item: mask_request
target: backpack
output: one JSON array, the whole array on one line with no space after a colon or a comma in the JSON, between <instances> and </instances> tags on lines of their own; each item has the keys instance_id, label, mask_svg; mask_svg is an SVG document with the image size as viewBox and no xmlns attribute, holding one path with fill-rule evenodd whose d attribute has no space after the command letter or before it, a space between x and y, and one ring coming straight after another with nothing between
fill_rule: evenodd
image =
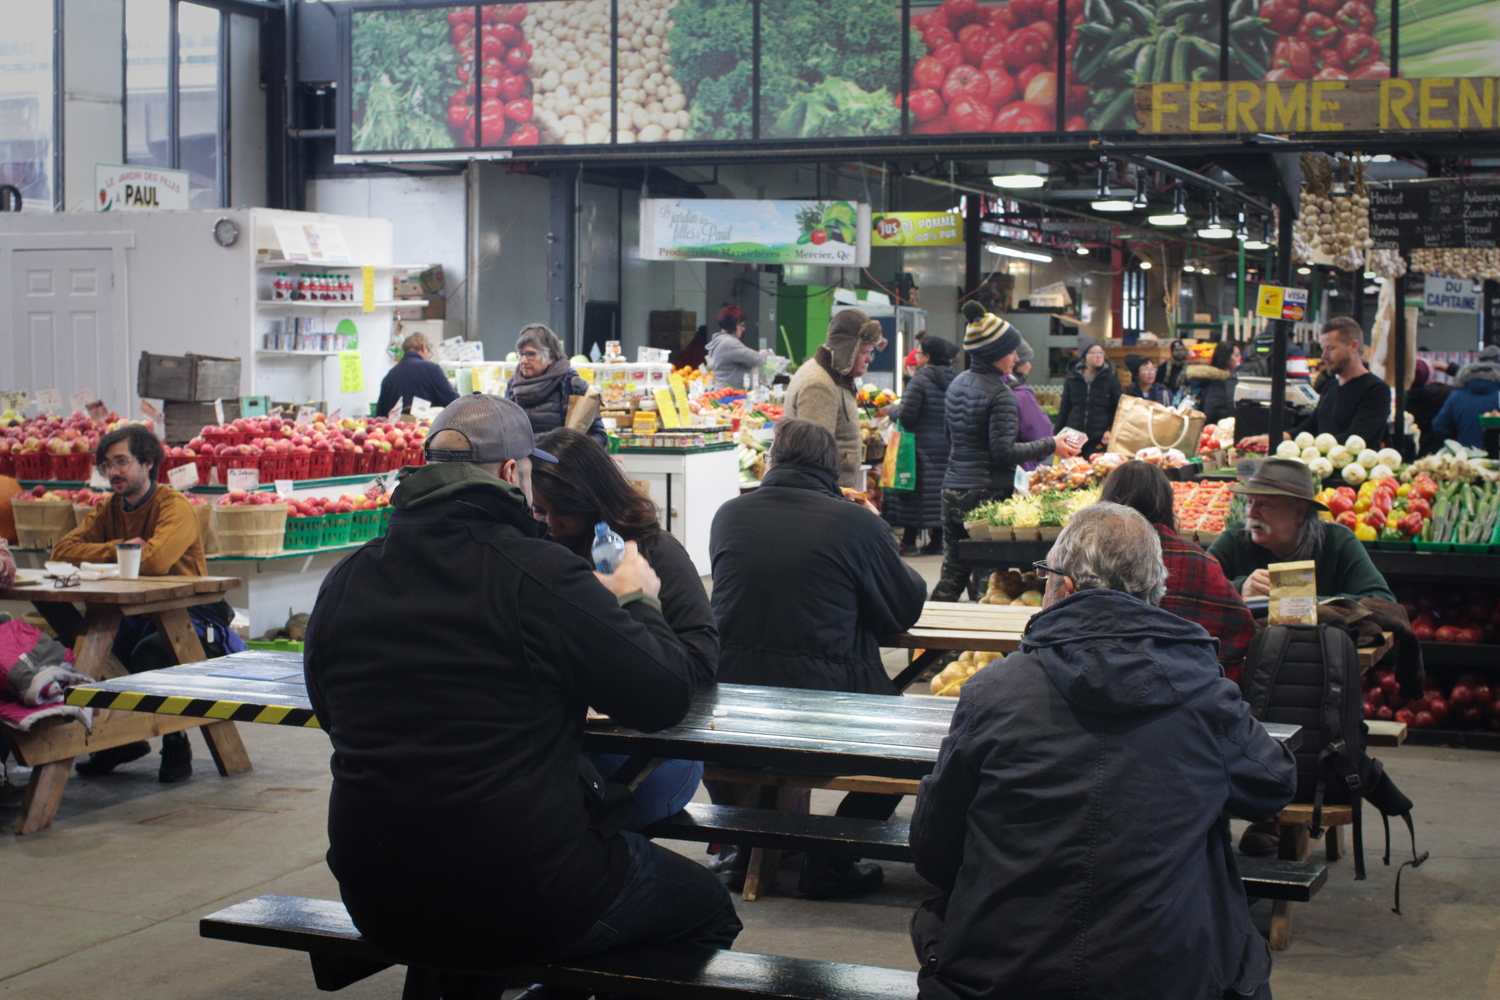
<instances>
[{"instance_id":1,"label":"backpack","mask_svg":"<svg viewBox=\"0 0 1500 1000\"><path fill-rule=\"evenodd\" d=\"M1398 815L1406 822L1412 841L1413 859L1398 866L1394 912L1399 913L1399 880L1404 866L1420 867L1429 854L1417 855L1411 803L1385 772L1380 761L1367 756L1358 652L1347 628L1341 623L1315 625L1275 625L1258 632L1250 644L1242 687L1253 716L1260 721L1295 724L1302 728L1302 742L1296 752L1298 786L1294 801L1313 804L1312 838L1323 836L1321 821L1323 803L1352 805L1352 847L1357 881L1366 879L1362 840L1362 800L1369 802L1380 811L1387 838L1383 864L1390 865L1390 815Z\"/></svg>"}]
</instances>

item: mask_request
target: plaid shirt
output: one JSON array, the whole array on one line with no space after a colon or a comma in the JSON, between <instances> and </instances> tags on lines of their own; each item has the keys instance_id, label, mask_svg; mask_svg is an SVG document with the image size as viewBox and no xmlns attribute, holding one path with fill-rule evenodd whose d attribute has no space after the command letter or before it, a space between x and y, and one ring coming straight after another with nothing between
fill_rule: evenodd
<instances>
[{"instance_id":1,"label":"plaid shirt","mask_svg":"<svg viewBox=\"0 0 1500 1000\"><path fill-rule=\"evenodd\" d=\"M1218 561L1194 543L1184 540L1172 529L1162 525L1155 525L1160 537L1163 559L1168 572L1167 591L1160 604L1161 608L1200 625L1220 642L1220 661L1227 666L1241 662L1255 631L1254 620L1239 593L1226 578Z\"/></svg>"}]
</instances>

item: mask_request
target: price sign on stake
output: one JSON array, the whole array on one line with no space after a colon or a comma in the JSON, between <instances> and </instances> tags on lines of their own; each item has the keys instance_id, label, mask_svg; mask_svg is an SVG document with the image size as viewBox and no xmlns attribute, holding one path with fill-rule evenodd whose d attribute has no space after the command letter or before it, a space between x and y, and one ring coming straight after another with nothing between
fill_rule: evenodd
<instances>
[{"instance_id":1,"label":"price sign on stake","mask_svg":"<svg viewBox=\"0 0 1500 1000\"><path fill-rule=\"evenodd\" d=\"M7 410L19 412L27 407L29 400L29 394L23 390L12 390L10 391L0 391L0 410Z\"/></svg>"},{"instance_id":2,"label":"price sign on stake","mask_svg":"<svg viewBox=\"0 0 1500 1000\"><path fill-rule=\"evenodd\" d=\"M228 469L228 479L227 486L231 489L251 489L259 485L259 469Z\"/></svg>"},{"instance_id":3,"label":"price sign on stake","mask_svg":"<svg viewBox=\"0 0 1500 1000\"><path fill-rule=\"evenodd\" d=\"M371 500L375 500L384 495L388 492L385 486L385 481L384 477L377 477L368 484L364 491L364 495Z\"/></svg>"},{"instance_id":4,"label":"price sign on stake","mask_svg":"<svg viewBox=\"0 0 1500 1000\"><path fill-rule=\"evenodd\" d=\"M328 419L329 424L333 424L342 419L342 408L335 409L329 416Z\"/></svg>"},{"instance_id":5,"label":"price sign on stake","mask_svg":"<svg viewBox=\"0 0 1500 1000\"><path fill-rule=\"evenodd\" d=\"M216 423L221 425L225 424L223 403L222 399L215 399L214 404Z\"/></svg>"},{"instance_id":6,"label":"price sign on stake","mask_svg":"<svg viewBox=\"0 0 1500 1000\"><path fill-rule=\"evenodd\" d=\"M179 491L186 490L200 482L196 461L170 469L167 473L170 487Z\"/></svg>"},{"instance_id":7,"label":"price sign on stake","mask_svg":"<svg viewBox=\"0 0 1500 1000\"><path fill-rule=\"evenodd\" d=\"M164 438L165 428L164 413L147 400L142 399L140 406L141 412L153 423L153 427L159 436Z\"/></svg>"},{"instance_id":8,"label":"price sign on stake","mask_svg":"<svg viewBox=\"0 0 1500 1000\"><path fill-rule=\"evenodd\" d=\"M60 390L54 388L41 390L37 393L36 405L40 413L56 413L61 407L61 397Z\"/></svg>"},{"instance_id":9,"label":"price sign on stake","mask_svg":"<svg viewBox=\"0 0 1500 1000\"><path fill-rule=\"evenodd\" d=\"M79 413L84 412L89 403L95 399L94 391L91 387L77 391L68 398L71 405L74 413Z\"/></svg>"},{"instance_id":10,"label":"price sign on stake","mask_svg":"<svg viewBox=\"0 0 1500 1000\"><path fill-rule=\"evenodd\" d=\"M432 405L429 400L414 396L412 400L411 414L419 420L424 419L429 415Z\"/></svg>"},{"instance_id":11,"label":"price sign on stake","mask_svg":"<svg viewBox=\"0 0 1500 1000\"><path fill-rule=\"evenodd\" d=\"M290 497L293 491L293 480L285 480L277 479L274 484L276 494L284 498Z\"/></svg>"},{"instance_id":12,"label":"price sign on stake","mask_svg":"<svg viewBox=\"0 0 1500 1000\"><path fill-rule=\"evenodd\" d=\"M399 421L403 413L403 406L399 401L389 413L388 418L391 423L395 423Z\"/></svg>"},{"instance_id":13,"label":"price sign on stake","mask_svg":"<svg viewBox=\"0 0 1500 1000\"><path fill-rule=\"evenodd\" d=\"M102 490L108 490L112 489L110 483L98 469L94 468L91 474L89 482L90 488Z\"/></svg>"},{"instance_id":14,"label":"price sign on stake","mask_svg":"<svg viewBox=\"0 0 1500 1000\"><path fill-rule=\"evenodd\" d=\"M97 421L102 421L106 420L110 412L107 406L100 400L94 400L87 404L86 411L90 418Z\"/></svg>"},{"instance_id":15,"label":"price sign on stake","mask_svg":"<svg viewBox=\"0 0 1500 1000\"><path fill-rule=\"evenodd\" d=\"M295 421L295 425L300 426L311 424L313 421L313 417L316 412L314 408L309 406L300 406Z\"/></svg>"}]
</instances>

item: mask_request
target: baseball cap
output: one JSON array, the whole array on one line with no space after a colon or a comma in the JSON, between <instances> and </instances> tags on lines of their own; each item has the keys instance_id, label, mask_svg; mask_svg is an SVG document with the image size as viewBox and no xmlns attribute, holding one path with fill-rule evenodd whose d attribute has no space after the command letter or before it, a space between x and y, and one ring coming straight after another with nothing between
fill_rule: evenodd
<instances>
[{"instance_id":1,"label":"baseball cap","mask_svg":"<svg viewBox=\"0 0 1500 1000\"><path fill-rule=\"evenodd\" d=\"M535 448L533 430L528 416L517 403L496 395L476 392L468 396L461 397L443 409L433 421L426 440L430 442L439 431L451 430L463 435L470 444L469 450L445 450L425 448L428 459L481 464L501 463L530 456L555 464L558 460L555 456Z\"/></svg>"},{"instance_id":2,"label":"baseball cap","mask_svg":"<svg viewBox=\"0 0 1500 1000\"><path fill-rule=\"evenodd\" d=\"M1327 505L1316 499L1312 472L1306 464L1288 459L1271 458L1262 460L1244 460L1237 467L1236 471L1241 481L1228 487L1231 492L1252 495L1274 495L1287 496L1310 502L1320 509L1327 510Z\"/></svg>"}]
</instances>

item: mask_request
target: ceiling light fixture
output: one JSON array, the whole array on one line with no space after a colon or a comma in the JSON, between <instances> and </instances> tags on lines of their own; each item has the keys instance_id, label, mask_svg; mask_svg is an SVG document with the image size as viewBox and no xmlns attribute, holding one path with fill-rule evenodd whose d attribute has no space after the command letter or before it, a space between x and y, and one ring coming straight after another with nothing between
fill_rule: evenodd
<instances>
[{"instance_id":1,"label":"ceiling light fixture","mask_svg":"<svg viewBox=\"0 0 1500 1000\"><path fill-rule=\"evenodd\" d=\"M1198 237L1206 239L1227 239L1234 236L1234 232L1223 225L1220 219L1220 213L1218 197L1216 192L1211 201L1209 219L1207 225L1197 231Z\"/></svg>"},{"instance_id":2,"label":"ceiling light fixture","mask_svg":"<svg viewBox=\"0 0 1500 1000\"><path fill-rule=\"evenodd\" d=\"M1247 250L1263 251L1270 248L1270 219L1265 217L1262 221L1261 235L1257 238L1245 239L1242 245Z\"/></svg>"},{"instance_id":3,"label":"ceiling light fixture","mask_svg":"<svg viewBox=\"0 0 1500 1000\"><path fill-rule=\"evenodd\" d=\"M1171 227L1188 225L1189 220L1186 209L1185 186L1179 181L1175 186L1173 209L1167 214L1148 216L1147 220L1148 224L1163 227Z\"/></svg>"},{"instance_id":4,"label":"ceiling light fixture","mask_svg":"<svg viewBox=\"0 0 1500 1000\"><path fill-rule=\"evenodd\" d=\"M1182 268L1184 272L1193 273L1197 272L1197 267L1191 263L1185 263Z\"/></svg>"},{"instance_id":5,"label":"ceiling light fixture","mask_svg":"<svg viewBox=\"0 0 1500 1000\"><path fill-rule=\"evenodd\" d=\"M1147 185L1147 175L1145 169L1140 169L1137 173L1136 193L1132 203L1132 209L1141 210L1148 208Z\"/></svg>"},{"instance_id":6,"label":"ceiling light fixture","mask_svg":"<svg viewBox=\"0 0 1500 1000\"><path fill-rule=\"evenodd\" d=\"M1234 234L1236 239L1242 242L1247 241L1250 235L1248 230L1246 214L1242 205L1238 212L1236 229Z\"/></svg>"},{"instance_id":7,"label":"ceiling light fixture","mask_svg":"<svg viewBox=\"0 0 1500 1000\"><path fill-rule=\"evenodd\" d=\"M1138 262L1138 267L1142 270L1150 270L1153 266L1150 261L1142 260Z\"/></svg>"},{"instance_id":8,"label":"ceiling light fixture","mask_svg":"<svg viewBox=\"0 0 1500 1000\"><path fill-rule=\"evenodd\" d=\"M1312 273L1312 269L1307 266L1301 266L1297 268L1297 273L1300 275L1309 275Z\"/></svg>"},{"instance_id":9,"label":"ceiling light fixture","mask_svg":"<svg viewBox=\"0 0 1500 1000\"><path fill-rule=\"evenodd\" d=\"M1091 249L1083 244L1078 244L1075 248L1075 254L1082 256L1086 256L1091 254Z\"/></svg>"},{"instance_id":10,"label":"ceiling light fixture","mask_svg":"<svg viewBox=\"0 0 1500 1000\"><path fill-rule=\"evenodd\" d=\"M994 186L1004 189L1032 189L1044 187L1046 181L1047 167L1045 163L1032 160L1004 160L989 162L989 167L993 174L991 181Z\"/></svg>"},{"instance_id":11,"label":"ceiling light fixture","mask_svg":"<svg viewBox=\"0 0 1500 1000\"><path fill-rule=\"evenodd\" d=\"M1133 206L1131 201L1116 197L1111 194L1109 187L1109 162L1107 157L1101 157L1098 170L1098 181L1095 199L1091 203L1091 208L1097 211L1106 212L1117 212L1130 211Z\"/></svg>"},{"instance_id":12,"label":"ceiling light fixture","mask_svg":"<svg viewBox=\"0 0 1500 1000\"><path fill-rule=\"evenodd\" d=\"M1050 263L1054 260L1051 255L1018 249L998 244L986 244L986 250L999 255L1046 263Z\"/></svg>"}]
</instances>

